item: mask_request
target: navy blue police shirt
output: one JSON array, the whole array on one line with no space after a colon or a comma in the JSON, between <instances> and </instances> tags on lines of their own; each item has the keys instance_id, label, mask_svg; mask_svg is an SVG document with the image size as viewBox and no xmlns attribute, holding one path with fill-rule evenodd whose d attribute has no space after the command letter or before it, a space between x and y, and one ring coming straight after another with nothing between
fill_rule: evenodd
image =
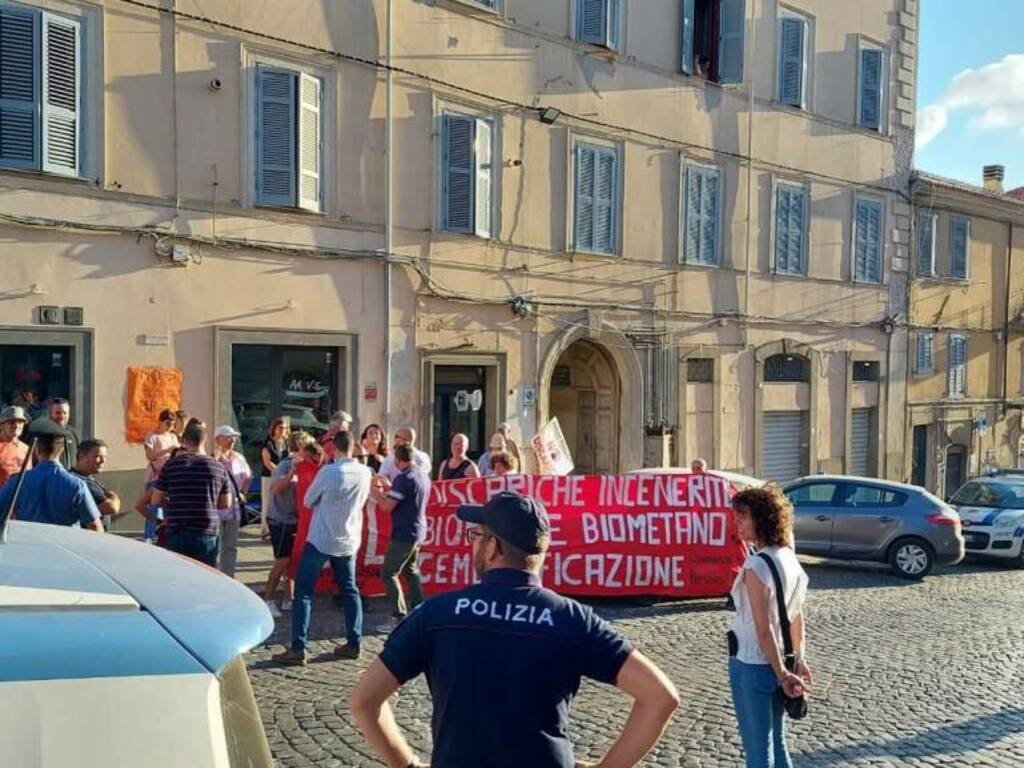
<instances>
[{"instance_id":1,"label":"navy blue police shirt","mask_svg":"<svg viewBox=\"0 0 1024 768\"><path fill-rule=\"evenodd\" d=\"M570 702L577 692L582 676L613 685L632 648L589 608L542 587L538 576L519 570L499 569L486 572L480 583L457 592L437 596L415 608L391 634L379 658L401 684L424 673L433 699L432 729L434 746L431 764L435 768L459 768L484 765L494 768L572 768L575 763L567 729Z\"/></svg>"}]
</instances>

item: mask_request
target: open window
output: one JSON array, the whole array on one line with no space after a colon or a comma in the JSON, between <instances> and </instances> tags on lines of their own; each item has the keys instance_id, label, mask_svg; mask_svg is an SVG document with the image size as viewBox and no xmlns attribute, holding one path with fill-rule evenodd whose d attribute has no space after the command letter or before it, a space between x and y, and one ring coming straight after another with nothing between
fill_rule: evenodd
<instances>
[{"instance_id":1,"label":"open window","mask_svg":"<svg viewBox=\"0 0 1024 768\"><path fill-rule=\"evenodd\" d=\"M682 0L682 71L712 81L722 83L738 83L743 81L746 0Z\"/></svg>"}]
</instances>

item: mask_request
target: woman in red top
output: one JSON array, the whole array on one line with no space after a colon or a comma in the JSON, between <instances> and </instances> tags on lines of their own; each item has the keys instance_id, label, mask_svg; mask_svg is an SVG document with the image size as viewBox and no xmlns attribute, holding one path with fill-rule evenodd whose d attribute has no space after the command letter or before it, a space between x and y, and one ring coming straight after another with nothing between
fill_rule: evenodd
<instances>
[{"instance_id":1,"label":"woman in red top","mask_svg":"<svg viewBox=\"0 0 1024 768\"><path fill-rule=\"evenodd\" d=\"M295 465L294 471L296 478L295 496L298 524L288 568L289 577L294 579L297 572L310 527L313 513L304 503L305 496L319 470L324 462L325 453L322 447L315 442L305 445L302 452L294 457ZM330 571L325 569L316 583L316 592L337 592L337 587Z\"/></svg>"}]
</instances>

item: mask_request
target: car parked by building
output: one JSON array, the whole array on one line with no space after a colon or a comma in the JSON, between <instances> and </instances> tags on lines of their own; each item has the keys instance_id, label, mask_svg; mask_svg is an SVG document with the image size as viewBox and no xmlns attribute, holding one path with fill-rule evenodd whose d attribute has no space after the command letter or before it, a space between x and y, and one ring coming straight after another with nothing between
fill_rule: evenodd
<instances>
[{"instance_id":1,"label":"car parked by building","mask_svg":"<svg viewBox=\"0 0 1024 768\"><path fill-rule=\"evenodd\" d=\"M898 576L910 579L923 579L936 564L955 564L964 558L965 546L959 517L949 505L920 487L863 477L820 475L798 479L787 484L783 489L793 505L795 514L794 532L797 553L841 559L888 562Z\"/></svg>"},{"instance_id":2,"label":"car parked by building","mask_svg":"<svg viewBox=\"0 0 1024 768\"><path fill-rule=\"evenodd\" d=\"M268 636L274 624L263 602L251 590L216 571L168 551L115 536L59 526L12 521L6 542L0 541L0 629L4 663L0 663L0 712L4 712L3 766L124 766L216 768L272 766L272 759L242 655Z\"/></svg>"},{"instance_id":3,"label":"car parked by building","mask_svg":"<svg viewBox=\"0 0 1024 768\"><path fill-rule=\"evenodd\" d=\"M959 514L968 554L1011 559L1024 567L1024 477L1010 474L1002 474L997 476L981 477L969 481L958 489L950 501Z\"/></svg>"}]
</instances>

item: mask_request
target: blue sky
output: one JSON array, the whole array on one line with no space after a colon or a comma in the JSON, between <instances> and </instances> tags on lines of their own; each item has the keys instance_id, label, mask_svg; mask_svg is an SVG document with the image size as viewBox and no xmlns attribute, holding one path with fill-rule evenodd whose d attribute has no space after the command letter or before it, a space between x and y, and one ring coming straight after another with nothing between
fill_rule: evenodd
<instances>
[{"instance_id":1,"label":"blue sky","mask_svg":"<svg viewBox=\"0 0 1024 768\"><path fill-rule=\"evenodd\" d=\"M1007 189L1024 186L1024 0L921 0L921 15L916 168L980 185L983 164L1005 164Z\"/></svg>"}]
</instances>

